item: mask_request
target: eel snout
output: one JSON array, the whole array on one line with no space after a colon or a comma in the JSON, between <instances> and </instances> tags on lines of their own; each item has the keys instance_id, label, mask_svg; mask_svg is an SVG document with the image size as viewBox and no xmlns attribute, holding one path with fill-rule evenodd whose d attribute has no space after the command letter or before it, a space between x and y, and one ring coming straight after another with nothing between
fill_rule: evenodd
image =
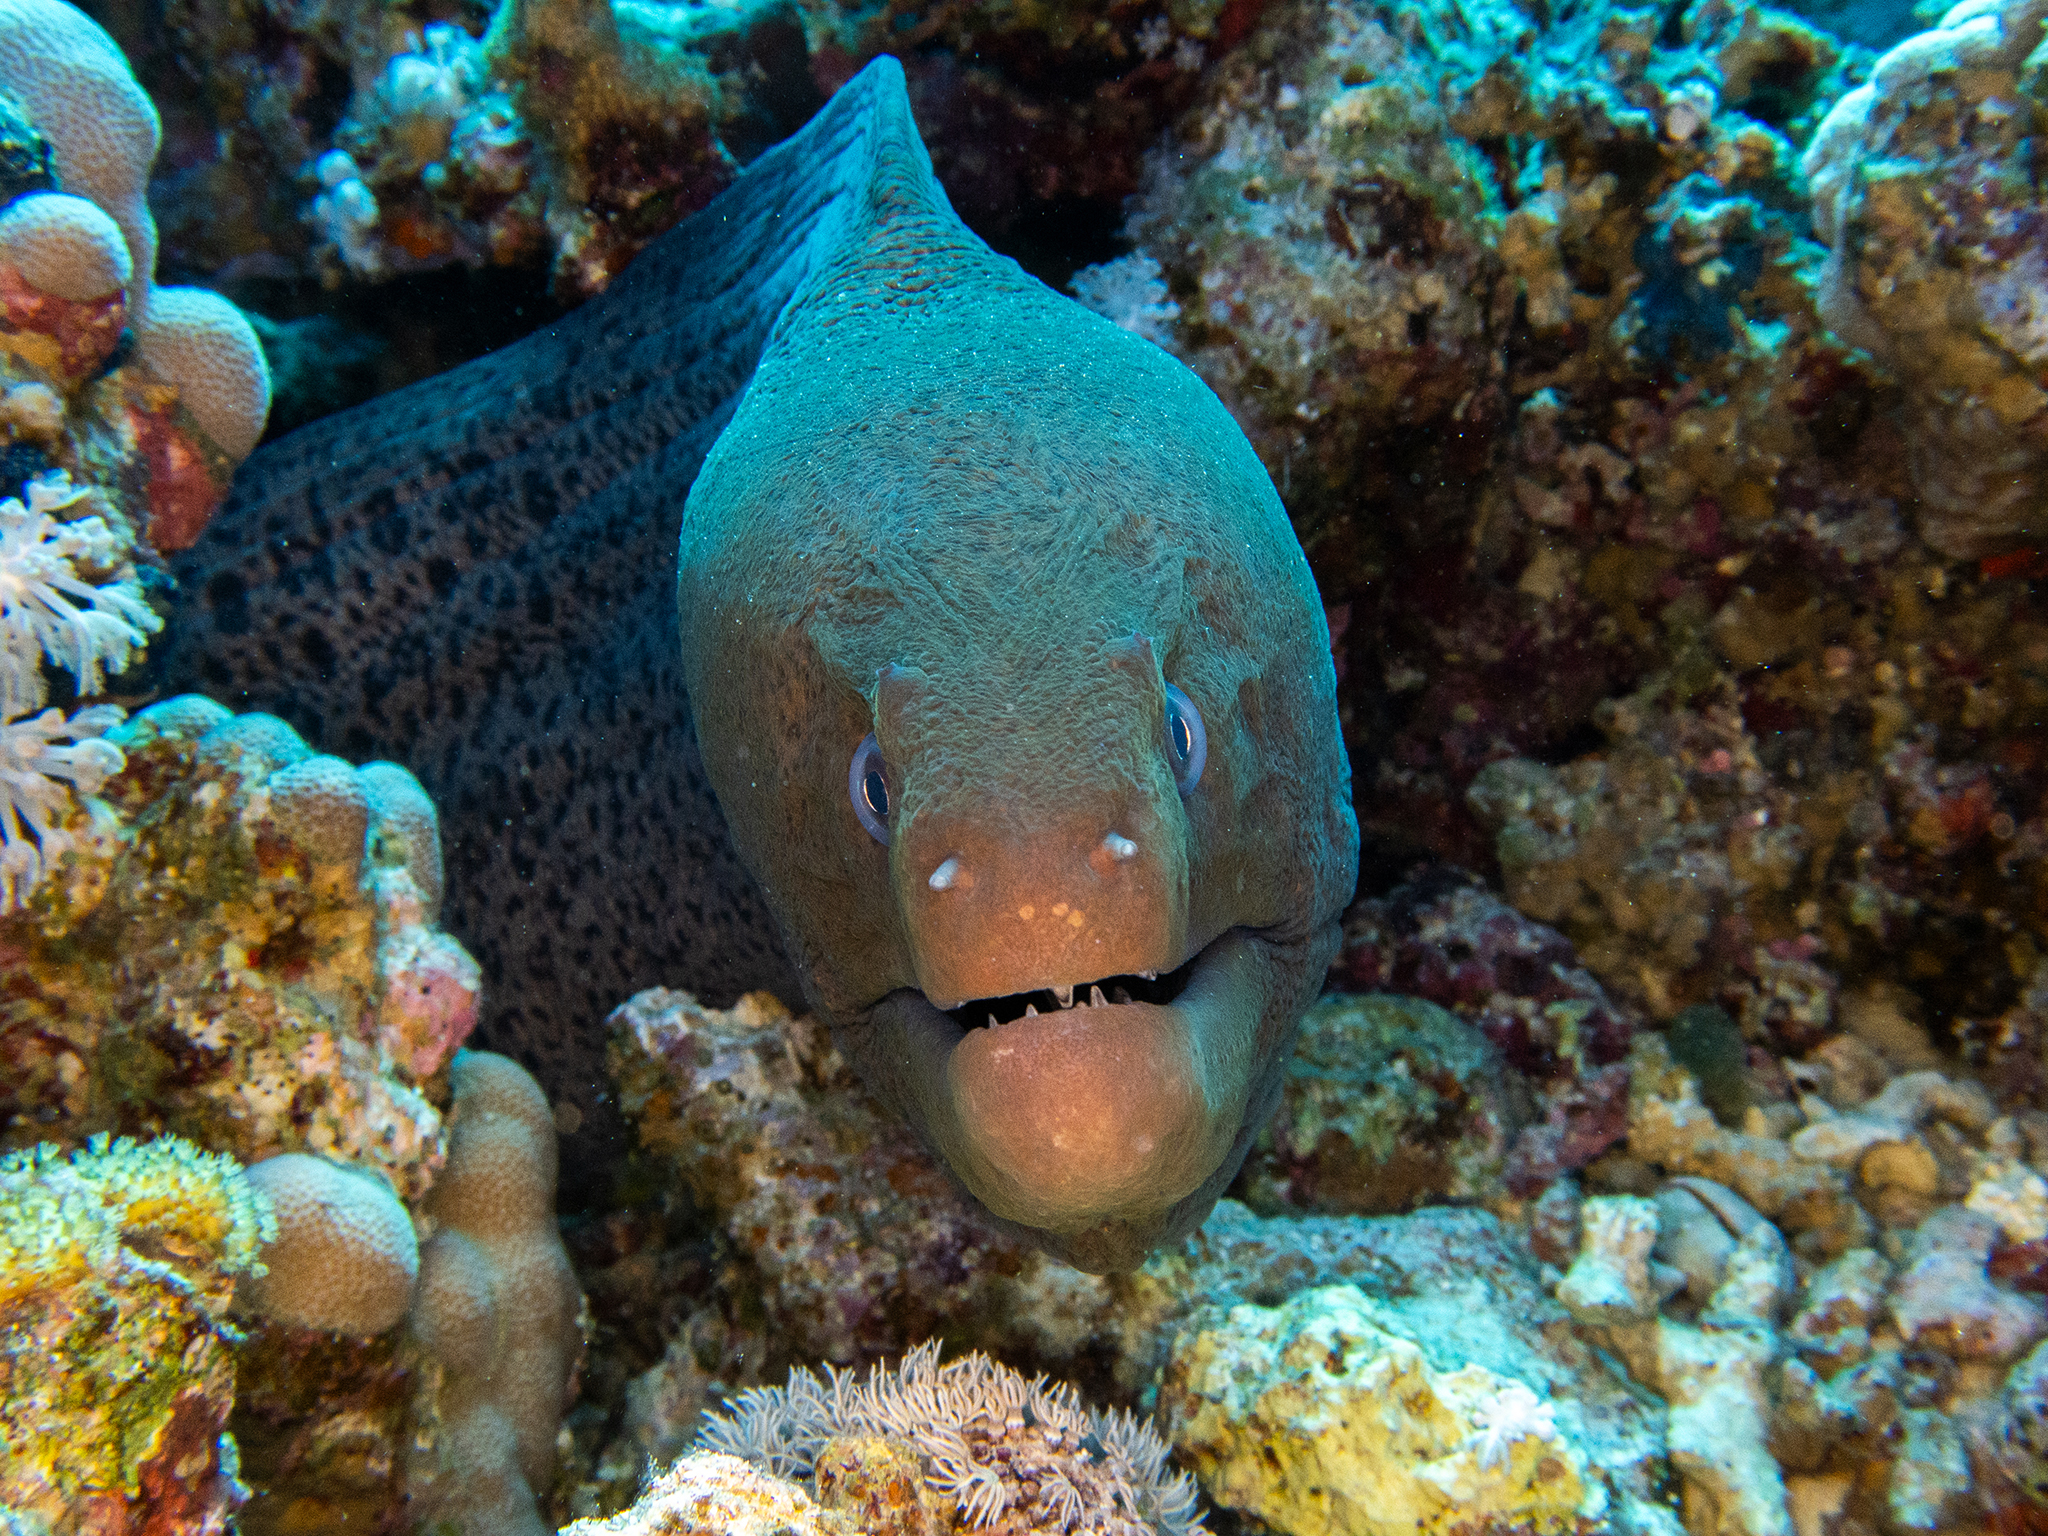
<instances>
[{"instance_id":1,"label":"eel snout","mask_svg":"<svg viewBox=\"0 0 2048 1536\"><path fill-rule=\"evenodd\" d=\"M1171 970L1186 953L1187 865L1183 839L1157 812L1139 803L1111 816L1080 816L1049 827L1028 830L1006 825L1001 815L915 819L892 851L893 878L904 913L918 985L942 1011L978 999L997 999L1042 988L1072 990L1110 977ZM961 1022L980 1023L973 1013Z\"/></svg>"},{"instance_id":2,"label":"eel snout","mask_svg":"<svg viewBox=\"0 0 2048 1536\"><path fill-rule=\"evenodd\" d=\"M1232 929L1168 975L1119 977L1078 989L1072 1007L1058 1006L1063 988L965 1004L948 1015L916 991L895 992L877 1013L893 1014L914 1088L915 1116L969 1189L998 1216L1055 1234L1091 1234L1091 1248L1110 1234L1140 1254L1175 1203L1198 1189L1222 1162L1244 1117L1255 1061L1255 1038L1265 992L1254 944ZM998 1022L967 1029L956 1015L990 1008ZM1170 1001L1111 1000L1134 989L1159 995L1174 993Z\"/></svg>"}]
</instances>

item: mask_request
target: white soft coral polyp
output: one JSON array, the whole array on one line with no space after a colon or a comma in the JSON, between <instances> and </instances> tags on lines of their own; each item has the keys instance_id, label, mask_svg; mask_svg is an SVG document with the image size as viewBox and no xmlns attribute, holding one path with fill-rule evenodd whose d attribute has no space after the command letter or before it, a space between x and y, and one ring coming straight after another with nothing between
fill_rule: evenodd
<instances>
[{"instance_id":1,"label":"white soft coral polyp","mask_svg":"<svg viewBox=\"0 0 2048 1536\"><path fill-rule=\"evenodd\" d=\"M120 749L99 737L125 717L117 706L101 705L79 711L70 717L52 707L31 718L0 722L0 914L15 909L73 841L63 824L71 809L70 789L92 794L126 765Z\"/></svg>"},{"instance_id":2,"label":"white soft coral polyp","mask_svg":"<svg viewBox=\"0 0 2048 1536\"><path fill-rule=\"evenodd\" d=\"M26 502L13 496L0 502L0 720L10 720L42 706L47 696L41 661L45 658L70 672L81 696L100 690L106 672L121 672L163 622L146 603L115 533L96 515L63 522L53 515L76 505L85 494L60 473L30 482ZM112 579L95 584L80 573L113 569Z\"/></svg>"}]
</instances>

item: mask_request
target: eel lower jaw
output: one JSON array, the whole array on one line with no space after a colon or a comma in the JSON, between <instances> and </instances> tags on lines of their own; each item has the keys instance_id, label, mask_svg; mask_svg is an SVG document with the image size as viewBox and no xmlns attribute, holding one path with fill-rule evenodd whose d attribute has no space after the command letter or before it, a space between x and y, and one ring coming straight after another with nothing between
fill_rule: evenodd
<instances>
[{"instance_id":1,"label":"eel lower jaw","mask_svg":"<svg viewBox=\"0 0 2048 1536\"><path fill-rule=\"evenodd\" d=\"M1209 945L1189 964L1186 984L1171 1002L1106 1003L1036 1013L990 1028L966 1029L913 989L892 993L876 1010L900 1041L906 1108L967 1188L998 1216L1057 1235L1111 1224L1140 1231L1161 1221L1174 1204L1201 1186L1227 1156L1242 1121L1254 1067L1254 1046L1265 990L1255 947L1241 930L1230 930Z\"/></svg>"}]
</instances>

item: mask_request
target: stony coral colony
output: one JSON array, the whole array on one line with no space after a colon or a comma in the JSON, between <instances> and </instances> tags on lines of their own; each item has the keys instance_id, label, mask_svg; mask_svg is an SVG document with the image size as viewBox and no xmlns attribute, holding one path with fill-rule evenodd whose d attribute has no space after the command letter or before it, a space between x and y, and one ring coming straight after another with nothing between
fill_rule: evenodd
<instances>
[{"instance_id":1,"label":"stony coral colony","mask_svg":"<svg viewBox=\"0 0 2048 1536\"><path fill-rule=\"evenodd\" d=\"M0 33L0 1188L0 1520L21 1531L424 1529L1059 1531L1192 1529L1191 1475L1216 1518L1284 1532L1615 1531L1870 1536L2048 1527L2048 935L2039 580L2048 339L2041 146L2048 77L2039 0L1966 0L1938 22L1748 4L1238 3L456 6L363 3L336 13L172 0L154 32L109 5L111 37L59 0L6 0ZM1070 277L1082 301L1182 356L1238 415L1293 514L1330 608L1361 809L1378 868L1261 1145L1204 1231L1129 1277L1076 1276L991 1229L879 1118L816 1025L761 997L715 1011L677 993L619 1000L611 1061L637 1140L614 1208L557 1225L550 1108L510 1062L464 1050L481 978L437 920L442 878L432 804L401 767L328 758L269 717L116 694L155 630L161 555L195 539L272 404L265 336L288 418L334 324L250 320L210 290L158 285L158 267L254 301L318 284L345 297L440 267L546 272L561 302L587 295L880 49L902 52L948 190L980 228L1023 247L1039 214L1121 229L1122 253ZM373 333L387 381L437 355Z\"/></svg>"}]
</instances>

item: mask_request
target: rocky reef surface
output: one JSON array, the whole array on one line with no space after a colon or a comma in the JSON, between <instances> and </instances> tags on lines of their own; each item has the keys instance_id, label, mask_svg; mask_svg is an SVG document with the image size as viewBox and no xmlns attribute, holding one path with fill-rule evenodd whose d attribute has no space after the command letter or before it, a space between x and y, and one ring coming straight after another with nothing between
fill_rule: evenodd
<instances>
[{"instance_id":1,"label":"rocky reef surface","mask_svg":"<svg viewBox=\"0 0 2048 1536\"><path fill-rule=\"evenodd\" d=\"M2048 548L2048 267L2042 264L2048 57L2040 0L1970 0L1946 13L1608 0L1130 0L1093 4L387 0L173 0L162 7L9 0L0 9L0 1521L9 1532L551 1531L1526 1532L1869 1536L2048 1530ZM1306 1017L1280 1106L1227 1200L1196 1235L1125 1276L1081 1276L994 1229L867 1099L819 1024L760 994L720 1009L674 991L613 1000L610 1074L634 1139L604 1205L556 1214L556 1110L513 1063L463 1049L484 977L438 917L443 881L434 808L404 768L325 756L272 718L121 691L159 625L161 553L190 542L265 426L425 373L589 294L880 51L902 56L941 177L977 229L1208 380L1266 460L1329 609L1368 860L1328 993Z\"/></svg>"}]
</instances>

